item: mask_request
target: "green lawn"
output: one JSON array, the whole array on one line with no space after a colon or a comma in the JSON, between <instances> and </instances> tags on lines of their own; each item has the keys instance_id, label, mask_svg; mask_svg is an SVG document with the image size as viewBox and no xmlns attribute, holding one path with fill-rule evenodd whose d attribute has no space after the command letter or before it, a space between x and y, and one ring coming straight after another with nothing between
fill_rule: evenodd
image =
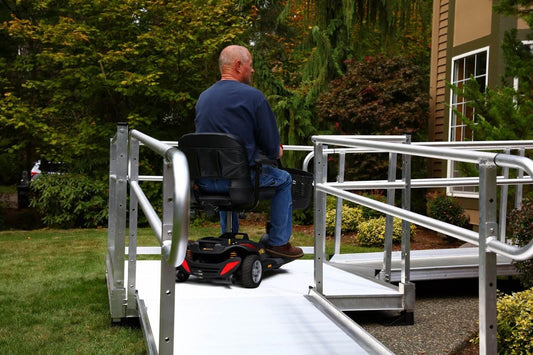
<instances>
[{"instance_id":1,"label":"green lawn","mask_svg":"<svg viewBox=\"0 0 533 355\"><path fill-rule=\"evenodd\" d=\"M70 230L0 231L0 301L2 312L0 319L0 354L140 354L146 351L142 330L134 327L111 326L105 277L105 259L107 243L107 229L74 229ZM191 227L191 238L218 234L218 226L213 224L206 227ZM139 245L157 245L149 229L140 229L139 234ZM312 236L295 232L294 245L313 245ZM258 239L264 231L261 226L244 226L244 230L254 239ZM331 242L328 242L328 254L332 249Z\"/></svg>"}]
</instances>

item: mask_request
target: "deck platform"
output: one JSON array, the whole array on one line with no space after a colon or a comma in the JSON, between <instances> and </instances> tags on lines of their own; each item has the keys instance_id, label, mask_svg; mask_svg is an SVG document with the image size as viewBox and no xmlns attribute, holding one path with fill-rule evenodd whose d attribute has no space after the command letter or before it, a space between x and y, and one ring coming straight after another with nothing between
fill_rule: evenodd
<instances>
[{"instance_id":1,"label":"deck platform","mask_svg":"<svg viewBox=\"0 0 533 355\"><path fill-rule=\"evenodd\" d=\"M412 281L464 278L477 278L479 275L479 251L477 247L459 247L461 248L418 250L410 250L411 276ZM330 260L331 265L346 271L370 277L374 277L382 269L383 261L383 252L376 252L374 253L338 254L333 256ZM499 276L508 276L517 275L517 272L510 259L497 254L497 272ZM392 252L391 273L391 281L396 282L400 280L401 255L399 251Z\"/></svg>"},{"instance_id":2,"label":"deck platform","mask_svg":"<svg viewBox=\"0 0 533 355\"><path fill-rule=\"evenodd\" d=\"M301 354L351 354L388 353L385 347L358 325L352 322L357 334L348 331L328 317L326 312L308 295L309 286L313 284L313 260L297 260L265 275L261 285L255 289L245 289L238 285L206 282L192 277L185 283L177 283L175 289L175 333L174 352L190 354L264 354L286 353L292 355ZM324 264L324 293L328 295L387 295L392 298L401 296L395 289ZM149 329L156 344L159 336L159 289L160 261L137 261L137 286L139 303L147 308L139 310L149 318Z\"/></svg>"}]
</instances>

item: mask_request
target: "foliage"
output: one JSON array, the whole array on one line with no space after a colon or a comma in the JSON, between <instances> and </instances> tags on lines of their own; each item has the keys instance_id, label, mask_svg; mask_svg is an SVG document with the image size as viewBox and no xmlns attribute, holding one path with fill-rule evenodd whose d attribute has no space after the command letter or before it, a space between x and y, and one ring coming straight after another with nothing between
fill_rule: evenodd
<instances>
[{"instance_id":1,"label":"foliage","mask_svg":"<svg viewBox=\"0 0 533 355\"><path fill-rule=\"evenodd\" d=\"M261 79L254 82L267 95L280 124L280 131L283 141L292 144L309 144L309 135L317 133L331 133L331 127L328 123L317 119L316 106L318 96L328 88L328 84L331 80L340 76L346 71L346 60L352 58L361 58L369 53L375 55L379 54L410 53L416 63L429 63L430 24L432 7L431 2L415 0L378 2L366 1L359 2L333 1L311 1L291 0L284 2L261 2L257 3L255 20L249 37L254 44L253 52L256 69ZM291 154L291 163L295 163Z\"/></svg>"},{"instance_id":2,"label":"foliage","mask_svg":"<svg viewBox=\"0 0 533 355\"><path fill-rule=\"evenodd\" d=\"M0 24L0 34L4 49L0 53L0 128L4 133L0 142L0 149L7 150L12 154L22 153L27 165L39 158L69 163L72 169L97 176L105 170L108 164L107 141L113 135L117 122L128 122L130 126L162 139L175 138L181 133L192 131L194 105L199 93L218 78L217 58L220 51L225 45L236 42L250 26L248 11L229 0L215 1L164 2L160 1L89 1L67 0L59 3L47 1L2 1L10 9L11 17Z\"/></svg>"},{"instance_id":3,"label":"foliage","mask_svg":"<svg viewBox=\"0 0 533 355\"><path fill-rule=\"evenodd\" d=\"M448 86L458 95L464 97L469 107L473 108L473 117L468 117L461 112L454 108L455 115L473 131L475 140L528 140L533 139L533 96L525 94L522 90L516 91L511 87L505 87L487 88L481 93L479 83L475 80L470 80L461 88L451 85Z\"/></svg>"},{"instance_id":4,"label":"foliage","mask_svg":"<svg viewBox=\"0 0 533 355\"><path fill-rule=\"evenodd\" d=\"M313 223L314 215L314 211L313 200L311 200L309 205L308 208L301 210L293 210L293 224L308 225L314 224Z\"/></svg>"},{"instance_id":5,"label":"foliage","mask_svg":"<svg viewBox=\"0 0 533 355\"><path fill-rule=\"evenodd\" d=\"M342 74L345 70L344 60L351 58L355 58L370 54L397 53L408 53L420 55L419 59L428 57L429 53L431 10L431 3L417 0L376 2L370 1L347 2L338 0L332 1L321 0L312 2L297 0L287 1L284 11L280 15L280 21L291 22L293 28L297 28L302 35L297 41L286 40L289 45L288 51L296 58L305 58L301 63L302 83L308 87L309 98L316 98L327 86L328 81ZM419 62L427 62L423 59Z\"/></svg>"},{"instance_id":6,"label":"foliage","mask_svg":"<svg viewBox=\"0 0 533 355\"><path fill-rule=\"evenodd\" d=\"M342 205L342 218L341 230L344 232L354 232L358 230L358 225L364 221L361 207L350 207L346 205ZM335 232L336 211L336 207L332 209L327 209L326 216L326 234L331 235Z\"/></svg>"},{"instance_id":7,"label":"foliage","mask_svg":"<svg viewBox=\"0 0 533 355\"><path fill-rule=\"evenodd\" d=\"M348 71L344 76L331 82L329 91L320 97L317 108L320 119L335 124L335 129L338 133L351 134L402 134L406 132L414 133L420 130L425 122L428 96L425 92L426 86L418 67L403 57L388 58L380 57L366 57L364 61L347 61Z\"/></svg>"},{"instance_id":8,"label":"foliage","mask_svg":"<svg viewBox=\"0 0 533 355\"><path fill-rule=\"evenodd\" d=\"M384 247L385 233L386 217L382 216L382 217L370 219L364 222L359 225L359 231L357 235L357 240L360 246L375 247ZM401 242L402 232L402 220L398 218L393 218L393 243L397 243ZM410 237L414 236L417 227L414 224L410 224Z\"/></svg>"},{"instance_id":9,"label":"foliage","mask_svg":"<svg viewBox=\"0 0 533 355\"><path fill-rule=\"evenodd\" d=\"M527 200L522 205L521 209L514 210L509 214L508 229L508 233L510 238L513 243L521 247L527 245L533 238L533 201ZM515 261L514 264L519 272L521 282L526 288L533 287L533 259L521 261Z\"/></svg>"},{"instance_id":10,"label":"foliage","mask_svg":"<svg viewBox=\"0 0 533 355\"><path fill-rule=\"evenodd\" d=\"M533 329L532 325L533 319L533 287L524 291L511 294L499 298L497 304L497 327L498 349L498 354L528 354L533 353Z\"/></svg>"},{"instance_id":11,"label":"foliage","mask_svg":"<svg viewBox=\"0 0 533 355\"><path fill-rule=\"evenodd\" d=\"M22 172L25 168L20 154L10 154L6 152L0 154L0 165L2 168L0 171L0 185L13 185L17 184L21 181L22 177ZM0 142L1 142L3 138L0 138Z\"/></svg>"},{"instance_id":12,"label":"foliage","mask_svg":"<svg viewBox=\"0 0 533 355\"><path fill-rule=\"evenodd\" d=\"M31 182L31 188L35 195L31 202L30 206L36 208L43 216L43 223L50 227L72 228L73 227L95 227L105 225L107 221L107 205L108 201L107 194L107 184L103 181L99 180L95 180L83 175L73 174L41 174Z\"/></svg>"},{"instance_id":13,"label":"foliage","mask_svg":"<svg viewBox=\"0 0 533 355\"><path fill-rule=\"evenodd\" d=\"M321 121L330 125L332 130L338 134L373 135L379 134L392 135L409 133L415 134L425 127L427 120L428 96L427 84L422 70L406 57L385 57L366 57L363 61L347 60L348 70L346 74L330 83L328 92L320 96L317 105L318 116ZM386 175L387 158L382 155L365 155L364 159L350 154L347 174L361 179Z\"/></svg>"},{"instance_id":14,"label":"foliage","mask_svg":"<svg viewBox=\"0 0 533 355\"><path fill-rule=\"evenodd\" d=\"M362 207L363 217L364 219L368 219L377 218L383 216L383 213L367 207L361 206ZM365 197L384 203L386 203L387 199L385 195L382 193L378 191L372 191L368 193L362 193L362 196Z\"/></svg>"},{"instance_id":15,"label":"foliage","mask_svg":"<svg viewBox=\"0 0 533 355\"><path fill-rule=\"evenodd\" d=\"M451 224L464 228L468 226L469 222L468 218L464 210L453 197L440 193L429 193L426 195L427 199L427 212L429 217Z\"/></svg>"}]
</instances>

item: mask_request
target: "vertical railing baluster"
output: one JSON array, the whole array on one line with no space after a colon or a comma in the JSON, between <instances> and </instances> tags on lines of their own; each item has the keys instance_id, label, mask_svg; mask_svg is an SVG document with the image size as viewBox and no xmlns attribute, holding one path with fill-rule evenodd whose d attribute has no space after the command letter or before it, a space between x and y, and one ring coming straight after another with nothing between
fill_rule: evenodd
<instances>
[{"instance_id":1,"label":"vertical railing baluster","mask_svg":"<svg viewBox=\"0 0 533 355\"><path fill-rule=\"evenodd\" d=\"M323 294L323 265L325 257L325 239L326 227L325 223L326 207L326 193L315 189L314 224L315 233L314 244L314 279L316 291L321 294ZM314 166L315 178L315 184L319 184L327 182L327 157L324 153L324 149L328 147L324 145L319 143L315 145L315 162Z\"/></svg>"}]
</instances>

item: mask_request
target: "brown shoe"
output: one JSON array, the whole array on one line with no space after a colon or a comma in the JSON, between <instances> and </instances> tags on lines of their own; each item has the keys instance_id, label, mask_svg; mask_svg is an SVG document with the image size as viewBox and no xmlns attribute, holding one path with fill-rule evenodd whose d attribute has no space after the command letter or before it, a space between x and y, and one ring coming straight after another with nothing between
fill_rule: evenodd
<instances>
[{"instance_id":1,"label":"brown shoe","mask_svg":"<svg viewBox=\"0 0 533 355\"><path fill-rule=\"evenodd\" d=\"M298 258L304 255L303 251L301 248L292 246L290 242L286 244L281 246L267 246L266 251L270 254L274 256L278 256L286 258Z\"/></svg>"}]
</instances>

